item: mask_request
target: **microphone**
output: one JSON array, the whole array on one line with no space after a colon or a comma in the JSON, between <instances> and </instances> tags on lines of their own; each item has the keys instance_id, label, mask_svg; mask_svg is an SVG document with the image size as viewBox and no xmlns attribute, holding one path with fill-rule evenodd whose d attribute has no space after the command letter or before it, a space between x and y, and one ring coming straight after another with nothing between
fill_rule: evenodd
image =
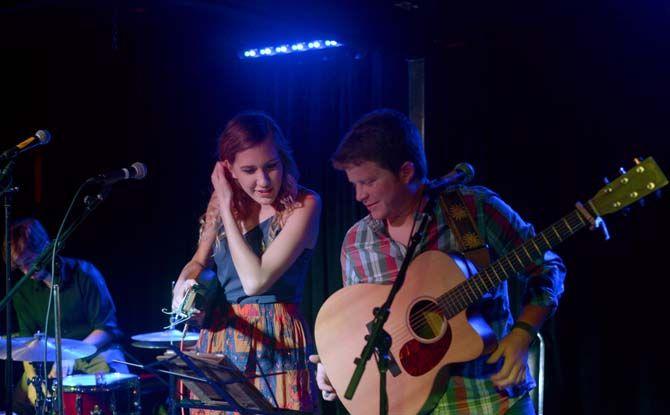
<instances>
[{"instance_id":1,"label":"microphone","mask_svg":"<svg viewBox=\"0 0 670 415\"><path fill-rule=\"evenodd\" d=\"M51 139L50 133L46 130L38 130L35 135L28 138L19 143L13 147L0 154L0 161L2 161L16 157L19 154L32 148L49 143Z\"/></svg>"},{"instance_id":2,"label":"microphone","mask_svg":"<svg viewBox=\"0 0 670 415\"><path fill-rule=\"evenodd\" d=\"M130 167L101 174L88 179L86 183L97 183L106 186L111 185L119 181L131 179L140 180L145 178L147 174L147 168L145 164L140 162L135 162Z\"/></svg>"},{"instance_id":3,"label":"microphone","mask_svg":"<svg viewBox=\"0 0 670 415\"><path fill-rule=\"evenodd\" d=\"M456 165L452 171L441 177L432 181L427 185L426 192L431 194L435 194L454 184L465 184L470 182L474 178L475 172L474 168L470 163L463 162Z\"/></svg>"}]
</instances>

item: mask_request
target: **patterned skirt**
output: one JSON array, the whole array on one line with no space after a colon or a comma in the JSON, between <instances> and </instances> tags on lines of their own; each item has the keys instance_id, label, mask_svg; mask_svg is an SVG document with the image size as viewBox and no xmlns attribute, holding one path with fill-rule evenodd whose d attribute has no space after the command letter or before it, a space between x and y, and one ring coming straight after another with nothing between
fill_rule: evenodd
<instances>
[{"instance_id":1,"label":"patterned skirt","mask_svg":"<svg viewBox=\"0 0 670 415\"><path fill-rule=\"evenodd\" d=\"M314 343L297 304L273 303L271 304L232 304L222 309L215 309L209 321L208 328L202 330L195 350L205 353L224 353L241 372L253 379L254 385L265 397L271 405L286 409L298 410L308 412L318 412L317 398L318 394L313 367L308 366L308 355L314 353ZM191 409L191 414L203 415L226 414L226 412Z\"/></svg>"}]
</instances>

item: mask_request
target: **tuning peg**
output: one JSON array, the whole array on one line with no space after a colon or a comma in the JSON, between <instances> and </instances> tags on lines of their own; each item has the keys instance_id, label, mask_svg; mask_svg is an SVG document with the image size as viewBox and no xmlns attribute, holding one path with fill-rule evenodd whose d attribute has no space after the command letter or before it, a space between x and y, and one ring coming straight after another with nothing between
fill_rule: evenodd
<instances>
[{"instance_id":1,"label":"tuning peg","mask_svg":"<svg viewBox=\"0 0 670 415\"><path fill-rule=\"evenodd\" d=\"M623 167L619 167L619 173L624 174L626 173L626 171Z\"/></svg>"},{"instance_id":2,"label":"tuning peg","mask_svg":"<svg viewBox=\"0 0 670 415\"><path fill-rule=\"evenodd\" d=\"M606 185L610 183L610 180L606 177L604 177L603 180L604 184Z\"/></svg>"},{"instance_id":3,"label":"tuning peg","mask_svg":"<svg viewBox=\"0 0 670 415\"><path fill-rule=\"evenodd\" d=\"M646 202L645 198L640 198L642 199L639 199L638 203L640 207L644 207L646 203Z\"/></svg>"},{"instance_id":4,"label":"tuning peg","mask_svg":"<svg viewBox=\"0 0 670 415\"><path fill-rule=\"evenodd\" d=\"M641 164L641 162L645 159L642 157L638 157L634 158L634 163L637 165Z\"/></svg>"},{"instance_id":5,"label":"tuning peg","mask_svg":"<svg viewBox=\"0 0 670 415\"><path fill-rule=\"evenodd\" d=\"M662 194L661 190L657 190L654 194L657 200L661 199L662 195Z\"/></svg>"}]
</instances>

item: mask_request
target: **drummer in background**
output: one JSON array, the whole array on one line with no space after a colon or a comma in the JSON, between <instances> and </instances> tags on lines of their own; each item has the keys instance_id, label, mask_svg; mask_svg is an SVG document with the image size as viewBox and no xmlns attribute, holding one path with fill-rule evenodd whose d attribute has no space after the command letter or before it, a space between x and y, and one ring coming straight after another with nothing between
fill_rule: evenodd
<instances>
[{"instance_id":1,"label":"drummer in background","mask_svg":"<svg viewBox=\"0 0 670 415\"><path fill-rule=\"evenodd\" d=\"M86 358L73 361L62 360L63 376L78 373L101 373L114 372L129 373L126 365L112 362L112 360L125 360L123 354L117 342L122 336L117 324L114 304L103 277L98 269L87 261L62 257L58 257L56 268L60 277L61 327L61 338L79 340L97 347L97 353ZM50 267L35 274L22 285L13 298L13 302L17 317L20 337L31 337L38 331L43 333L52 282ZM27 273L42 251L46 248L50 241L45 229L37 219L27 218L13 223L10 228L12 269ZM20 382L20 387L16 388L14 402L17 411L24 413L29 412L36 399L36 391L33 385L28 385L27 380L37 375L32 363L24 362L24 373ZM52 301L48 324L48 335L54 337L53 306ZM56 376L56 368L53 364L48 376L52 378Z\"/></svg>"}]
</instances>

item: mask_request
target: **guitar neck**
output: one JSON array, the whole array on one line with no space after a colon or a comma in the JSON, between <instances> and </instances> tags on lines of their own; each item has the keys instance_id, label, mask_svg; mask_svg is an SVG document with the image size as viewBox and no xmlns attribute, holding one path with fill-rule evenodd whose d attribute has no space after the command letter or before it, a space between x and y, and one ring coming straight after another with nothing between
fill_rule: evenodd
<instances>
[{"instance_id":1,"label":"guitar neck","mask_svg":"<svg viewBox=\"0 0 670 415\"><path fill-rule=\"evenodd\" d=\"M520 273L544 255L545 252L556 246L583 228L587 223L581 213L576 209L541 232L533 238L528 240L486 268L441 296L437 299L446 317L450 319L480 299L485 293L490 292L502 282L512 276Z\"/></svg>"}]
</instances>

